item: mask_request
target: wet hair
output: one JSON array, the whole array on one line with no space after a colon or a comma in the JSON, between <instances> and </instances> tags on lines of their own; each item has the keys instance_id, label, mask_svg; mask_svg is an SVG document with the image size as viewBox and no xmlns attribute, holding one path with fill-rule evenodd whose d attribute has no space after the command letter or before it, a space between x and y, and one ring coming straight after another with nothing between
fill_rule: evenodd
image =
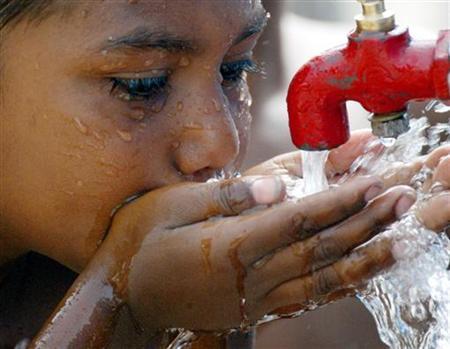
<instances>
[{"instance_id":1,"label":"wet hair","mask_svg":"<svg viewBox=\"0 0 450 349\"><path fill-rule=\"evenodd\" d=\"M53 8L51 5L56 1L52 0L0 0L0 32L8 26L13 26L25 18L26 18L32 21L40 21L52 13Z\"/></svg>"}]
</instances>

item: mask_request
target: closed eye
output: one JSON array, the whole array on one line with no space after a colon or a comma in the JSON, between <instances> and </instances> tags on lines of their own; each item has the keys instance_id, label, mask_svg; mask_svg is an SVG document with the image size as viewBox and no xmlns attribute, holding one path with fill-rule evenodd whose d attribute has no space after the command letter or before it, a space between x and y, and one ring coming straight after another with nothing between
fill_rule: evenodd
<instances>
[{"instance_id":1,"label":"closed eye","mask_svg":"<svg viewBox=\"0 0 450 349\"><path fill-rule=\"evenodd\" d=\"M260 73L263 71L257 63L250 59L246 59L244 60L235 61L233 62L223 63L221 67L221 73L224 83L233 83L238 82L242 80L245 72L252 73Z\"/></svg>"},{"instance_id":2,"label":"closed eye","mask_svg":"<svg viewBox=\"0 0 450 349\"><path fill-rule=\"evenodd\" d=\"M168 75L163 75L165 76L138 78L129 79L123 78L117 78L115 77L111 78L112 83L112 87L110 91L111 95L112 93L117 92L119 97L128 101L133 100L149 100L157 96L161 93L166 91L168 84Z\"/></svg>"}]
</instances>

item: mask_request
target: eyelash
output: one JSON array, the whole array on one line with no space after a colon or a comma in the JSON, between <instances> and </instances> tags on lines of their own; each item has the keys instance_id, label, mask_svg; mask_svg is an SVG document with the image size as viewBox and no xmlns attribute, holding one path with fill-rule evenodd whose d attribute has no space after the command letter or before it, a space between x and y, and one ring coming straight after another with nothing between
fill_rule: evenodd
<instances>
[{"instance_id":1,"label":"eyelash","mask_svg":"<svg viewBox=\"0 0 450 349\"><path fill-rule=\"evenodd\" d=\"M121 91L120 98L124 99L128 101L135 100L149 100L166 91L170 87L168 83L168 75L164 76L134 79L116 78L110 78L112 85L110 92L112 95L118 88ZM222 64L220 71L223 77L224 85L233 85L243 80L245 72L252 73L261 73L262 71L258 64L252 60L246 59Z\"/></svg>"}]
</instances>

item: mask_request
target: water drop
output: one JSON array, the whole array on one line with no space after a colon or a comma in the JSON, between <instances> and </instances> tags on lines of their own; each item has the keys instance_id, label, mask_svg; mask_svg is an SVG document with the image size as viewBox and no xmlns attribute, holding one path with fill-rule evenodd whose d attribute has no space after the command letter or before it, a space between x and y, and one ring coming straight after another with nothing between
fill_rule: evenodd
<instances>
[{"instance_id":1,"label":"water drop","mask_svg":"<svg viewBox=\"0 0 450 349\"><path fill-rule=\"evenodd\" d=\"M220 112L222 108L221 104L215 99L214 98L211 100L214 108L217 112Z\"/></svg>"},{"instance_id":2,"label":"water drop","mask_svg":"<svg viewBox=\"0 0 450 349\"><path fill-rule=\"evenodd\" d=\"M116 132L123 141L127 142L131 142L132 140L132 136L130 132L122 130L116 130Z\"/></svg>"},{"instance_id":3,"label":"water drop","mask_svg":"<svg viewBox=\"0 0 450 349\"><path fill-rule=\"evenodd\" d=\"M94 137L98 140L103 141L104 139L104 137L97 131L93 130L92 133Z\"/></svg>"},{"instance_id":4,"label":"water drop","mask_svg":"<svg viewBox=\"0 0 450 349\"><path fill-rule=\"evenodd\" d=\"M104 57L105 56L108 54L108 50L105 49L101 51L101 53Z\"/></svg>"},{"instance_id":5,"label":"water drop","mask_svg":"<svg viewBox=\"0 0 450 349\"><path fill-rule=\"evenodd\" d=\"M190 65L190 59L188 57L184 56L182 57L181 57L178 63L179 66L182 67L186 67Z\"/></svg>"},{"instance_id":6,"label":"water drop","mask_svg":"<svg viewBox=\"0 0 450 349\"><path fill-rule=\"evenodd\" d=\"M203 260L204 267L206 274L210 274L212 271L211 263L210 259L211 249L211 238L206 238L208 239L202 239L201 242L201 249Z\"/></svg>"},{"instance_id":7,"label":"water drop","mask_svg":"<svg viewBox=\"0 0 450 349\"><path fill-rule=\"evenodd\" d=\"M391 147L396 144L396 139L394 138L386 138L382 137L381 139L380 137L380 141L383 145L383 146L387 147Z\"/></svg>"},{"instance_id":8,"label":"water drop","mask_svg":"<svg viewBox=\"0 0 450 349\"><path fill-rule=\"evenodd\" d=\"M188 121L188 122L184 124L184 128L186 129L193 130L202 130L204 129L203 125L197 122L192 121Z\"/></svg>"},{"instance_id":9,"label":"water drop","mask_svg":"<svg viewBox=\"0 0 450 349\"><path fill-rule=\"evenodd\" d=\"M178 101L176 104L176 107L177 111L181 112L184 108L184 103L182 101Z\"/></svg>"},{"instance_id":10,"label":"water drop","mask_svg":"<svg viewBox=\"0 0 450 349\"><path fill-rule=\"evenodd\" d=\"M114 40L113 36L109 36L108 38L108 42L109 40L110 42Z\"/></svg>"},{"instance_id":11,"label":"water drop","mask_svg":"<svg viewBox=\"0 0 450 349\"><path fill-rule=\"evenodd\" d=\"M148 59L144 62L145 66L149 66L153 64L154 62L154 60L152 59Z\"/></svg>"},{"instance_id":12,"label":"water drop","mask_svg":"<svg viewBox=\"0 0 450 349\"><path fill-rule=\"evenodd\" d=\"M131 113L128 115L131 119L139 121L143 120L145 117L145 110L142 108L133 108Z\"/></svg>"},{"instance_id":13,"label":"water drop","mask_svg":"<svg viewBox=\"0 0 450 349\"><path fill-rule=\"evenodd\" d=\"M206 63L203 67L204 70L210 71L211 69L211 65L207 64Z\"/></svg>"},{"instance_id":14,"label":"water drop","mask_svg":"<svg viewBox=\"0 0 450 349\"><path fill-rule=\"evenodd\" d=\"M205 106L203 110L205 114L210 114L211 112L210 108L207 106Z\"/></svg>"},{"instance_id":15,"label":"water drop","mask_svg":"<svg viewBox=\"0 0 450 349\"><path fill-rule=\"evenodd\" d=\"M82 123L80 119L76 117L74 119L73 117L74 124L77 129L83 134L87 134L88 130L88 127Z\"/></svg>"}]
</instances>

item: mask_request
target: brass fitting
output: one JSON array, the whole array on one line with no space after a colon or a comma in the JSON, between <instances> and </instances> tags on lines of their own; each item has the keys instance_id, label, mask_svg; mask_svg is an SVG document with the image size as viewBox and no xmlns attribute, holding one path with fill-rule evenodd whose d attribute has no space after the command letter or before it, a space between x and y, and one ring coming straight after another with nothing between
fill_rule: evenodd
<instances>
[{"instance_id":1,"label":"brass fitting","mask_svg":"<svg viewBox=\"0 0 450 349\"><path fill-rule=\"evenodd\" d=\"M395 28L395 17L393 12L387 11L385 7L384 0L357 0L362 4L363 13L355 17L358 32L389 32Z\"/></svg>"}]
</instances>

